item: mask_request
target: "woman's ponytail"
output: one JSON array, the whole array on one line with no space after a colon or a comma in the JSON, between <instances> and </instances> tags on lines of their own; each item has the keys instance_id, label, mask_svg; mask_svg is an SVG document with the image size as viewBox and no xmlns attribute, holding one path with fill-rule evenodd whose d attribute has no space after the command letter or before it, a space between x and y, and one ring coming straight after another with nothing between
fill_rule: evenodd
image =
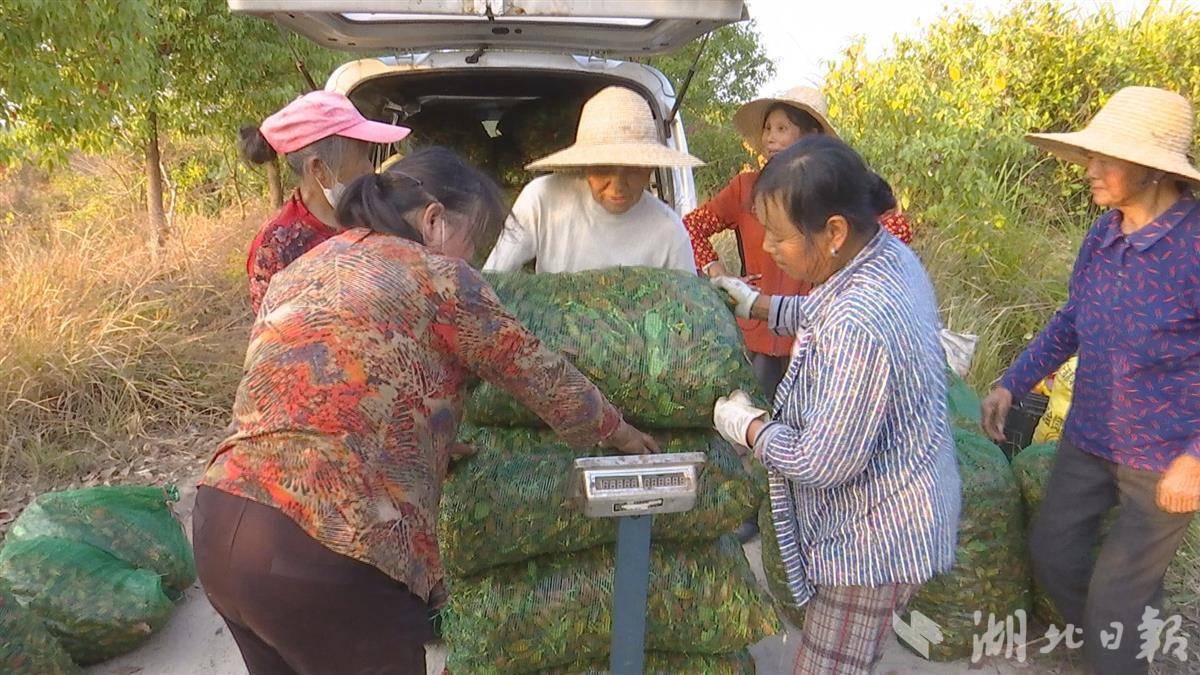
<instances>
[{"instance_id":1,"label":"woman's ponytail","mask_svg":"<svg viewBox=\"0 0 1200 675\"><path fill-rule=\"evenodd\" d=\"M871 208L878 216L897 208L897 202L892 188L888 182L876 173L872 171L873 183L870 190L869 197Z\"/></svg>"},{"instance_id":2,"label":"woman's ponytail","mask_svg":"<svg viewBox=\"0 0 1200 675\"><path fill-rule=\"evenodd\" d=\"M257 126L244 126L239 129L237 145L238 154L245 162L255 165L265 164L274 161L278 155L270 145Z\"/></svg>"}]
</instances>

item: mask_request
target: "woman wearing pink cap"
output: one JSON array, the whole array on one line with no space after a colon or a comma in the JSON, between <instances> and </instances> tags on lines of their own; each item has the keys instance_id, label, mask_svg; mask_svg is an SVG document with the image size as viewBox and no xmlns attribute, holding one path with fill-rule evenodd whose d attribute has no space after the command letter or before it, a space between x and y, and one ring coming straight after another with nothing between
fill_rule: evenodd
<instances>
[{"instance_id":1,"label":"woman wearing pink cap","mask_svg":"<svg viewBox=\"0 0 1200 675\"><path fill-rule=\"evenodd\" d=\"M310 249L341 231L335 216L337 200L347 183L374 170L369 157L370 143L394 143L411 133L407 128L366 120L343 93L315 90L298 98L265 120L260 127L245 127L240 130L239 150L246 161L262 165L282 155L300 181L297 190L276 214L262 226L251 246L247 261L251 305L256 314L272 277Z\"/></svg>"}]
</instances>

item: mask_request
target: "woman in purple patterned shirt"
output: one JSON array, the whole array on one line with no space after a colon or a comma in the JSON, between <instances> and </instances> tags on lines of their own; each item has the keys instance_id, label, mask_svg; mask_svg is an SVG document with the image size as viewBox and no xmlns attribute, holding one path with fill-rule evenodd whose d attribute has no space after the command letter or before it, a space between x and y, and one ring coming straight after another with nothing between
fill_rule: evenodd
<instances>
[{"instance_id":1,"label":"woman in purple patterned shirt","mask_svg":"<svg viewBox=\"0 0 1200 675\"><path fill-rule=\"evenodd\" d=\"M1190 190L1200 176L1187 157L1194 131L1192 104L1174 92L1146 87L1131 87L1118 91L1083 131L1063 134L1030 134L1026 139L1065 160L1086 166L1095 204L1110 209L1094 223L1084 241L1070 281L1069 298L983 402L983 427L993 439L1002 440L1004 420L1013 401L1077 352L1079 357L1073 400L1043 502L1030 530L1035 577L1070 626L1064 632L1083 639L1085 658L1095 674L1145 674L1156 647L1146 651L1140 628L1160 612L1163 576L1200 504L1200 206ZM1116 518L1102 534L1102 518L1115 507Z\"/></svg>"}]
</instances>

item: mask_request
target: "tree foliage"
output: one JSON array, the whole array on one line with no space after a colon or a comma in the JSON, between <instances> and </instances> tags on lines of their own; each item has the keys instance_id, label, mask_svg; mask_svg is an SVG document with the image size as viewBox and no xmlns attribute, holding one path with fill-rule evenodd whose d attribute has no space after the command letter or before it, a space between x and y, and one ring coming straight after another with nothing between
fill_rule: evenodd
<instances>
[{"instance_id":1,"label":"tree foliage","mask_svg":"<svg viewBox=\"0 0 1200 675\"><path fill-rule=\"evenodd\" d=\"M46 165L60 165L72 152L137 151L145 155L145 185L153 236L159 244L165 236L160 165L170 165L170 158L160 159L161 145L167 139L218 136L230 139L240 123L256 122L308 88L295 69L293 54L299 54L318 79L328 72L341 57L295 37L281 35L270 23L229 14L225 0L91 0L85 3L48 0L0 0L0 62L7 64L0 85L0 161L33 160ZM213 156L213 166L230 165Z\"/></svg>"},{"instance_id":2,"label":"tree foliage","mask_svg":"<svg viewBox=\"0 0 1200 675\"><path fill-rule=\"evenodd\" d=\"M307 88L294 66L291 48L297 49L319 81L341 57L293 36L284 37L268 22L229 14L225 0L90 0L86 3L49 0L0 0L0 62L7 64L0 83L0 121L7 132L0 135L0 158L27 157L32 153L45 162L58 162L73 150L102 151L141 144L141 127L149 110L158 111L164 131L171 134L228 133L247 120L259 120Z\"/></svg>"},{"instance_id":3,"label":"tree foliage","mask_svg":"<svg viewBox=\"0 0 1200 675\"><path fill-rule=\"evenodd\" d=\"M1079 241L1099 211L1093 206L1080 169L1060 162L1022 140L1026 132L1080 129L1118 88L1134 84L1167 87L1195 101L1200 98L1200 15L1195 10L1152 3L1139 17L1123 21L1109 8L1087 16L1056 2L1026 0L1002 14L982 15L968 11L950 11L917 37L896 40L887 55L868 59L860 44L850 48L827 76L825 89L837 129L889 180L921 229L917 244L936 283L950 327L983 335L973 380L980 387L996 376L1066 297L1066 284Z\"/></svg>"},{"instance_id":4,"label":"tree foliage","mask_svg":"<svg viewBox=\"0 0 1200 675\"><path fill-rule=\"evenodd\" d=\"M682 113L691 153L706 161L706 165L696 171L697 190L702 199L721 187L751 159L731 124L733 114L741 104L755 97L759 89L774 73L774 65L766 56L753 23L740 23L724 27L712 33L685 97ZM700 48L699 40L674 53L653 58L649 63L662 71L679 90Z\"/></svg>"}]
</instances>

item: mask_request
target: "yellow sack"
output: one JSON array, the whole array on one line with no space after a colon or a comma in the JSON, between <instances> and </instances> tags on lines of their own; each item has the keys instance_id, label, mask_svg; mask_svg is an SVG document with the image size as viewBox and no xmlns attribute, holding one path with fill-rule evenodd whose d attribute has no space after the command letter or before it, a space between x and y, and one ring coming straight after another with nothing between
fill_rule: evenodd
<instances>
[{"instance_id":1,"label":"yellow sack","mask_svg":"<svg viewBox=\"0 0 1200 675\"><path fill-rule=\"evenodd\" d=\"M1032 442L1036 444L1055 442L1061 437L1063 427L1071 404L1078 357L1074 356L1061 366L1054 378L1046 411L1035 430Z\"/></svg>"}]
</instances>

